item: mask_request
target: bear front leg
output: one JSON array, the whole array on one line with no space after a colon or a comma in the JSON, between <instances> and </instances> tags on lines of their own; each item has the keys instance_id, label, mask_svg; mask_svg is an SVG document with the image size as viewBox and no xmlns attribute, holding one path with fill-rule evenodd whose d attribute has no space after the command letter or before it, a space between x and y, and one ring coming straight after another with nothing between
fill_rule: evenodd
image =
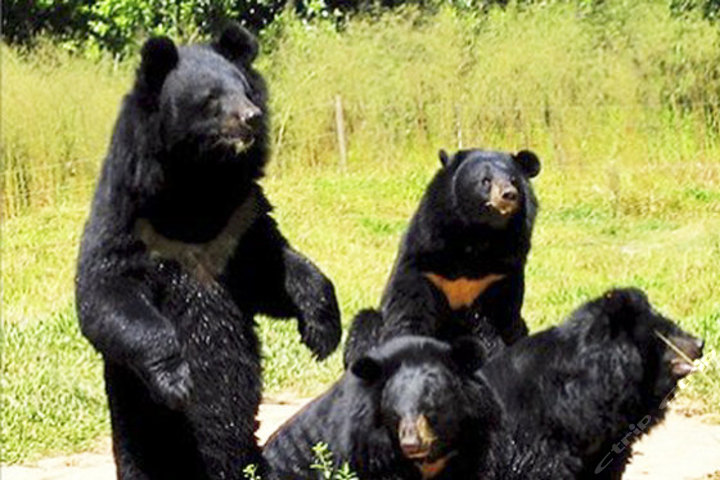
<instances>
[{"instance_id":1,"label":"bear front leg","mask_svg":"<svg viewBox=\"0 0 720 480\"><path fill-rule=\"evenodd\" d=\"M86 282L78 287L78 314L82 332L105 359L128 367L141 378L156 401L174 409L180 409L188 399L192 388L192 382L189 365L184 358L173 326L168 319L159 313L149 300L149 295L139 282L118 278L114 280L107 279L92 285Z\"/></svg>"},{"instance_id":2,"label":"bear front leg","mask_svg":"<svg viewBox=\"0 0 720 480\"><path fill-rule=\"evenodd\" d=\"M528 328L521 314L524 297L524 273L520 271L509 275L489 288L480 298L481 306L480 310L488 319L498 332L506 345L511 345L520 339L528 335Z\"/></svg>"},{"instance_id":3,"label":"bear front leg","mask_svg":"<svg viewBox=\"0 0 720 480\"><path fill-rule=\"evenodd\" d=\"M285 276L284 287L288 296L297 310L298 326L302 341L315 355L320 360L324 359L334 351L340 340L341 334L340 313L333 284L310 260L287 245L283 251L283 260L285 268Z\"/></svg>"},{"instance_id":4,"label":"bear front leg","mask_svg":"<svg viewBox=\"0 0 720 480\"><path fill-rule=\"evenodd\" d=\"M247 307L250 311L278 318L297 318L302 341L311 349L318 359L325 359L337 346L341 336L340 313L333 284L309 259L292 248L283 236L272 218L268 216L261 216L243 237L222 279L224 283L239 304Z\"/></svg>"},{"instance_id":5,"label":"bear front leg","mask_svg":"<svg viewBox=\"0 0 720 480\"><path fill-rule=\"evenodd\" d=\"M380 335L383 325L383 320L382 315L378 310L372 309L363 309L356 314L351 323L347 337L343 354L344 368L346 369L353 363L369 351L378 344Z\"/></svg>"},{"instance_id":6,"label":"bear front leg","mask_svg":"<svg viewBox=\"0 0 720 480\"><path fill-rule=\"evenodd\" d=\"M443 326L442 322L450 313L443 305L442 295L421 272L414 269L409 269L402 272L394 272L386 288L381 301L381 311L384 322L380 336L380 343L394 337L406 334L436 337Z\"/></svg>"}]
</instances>

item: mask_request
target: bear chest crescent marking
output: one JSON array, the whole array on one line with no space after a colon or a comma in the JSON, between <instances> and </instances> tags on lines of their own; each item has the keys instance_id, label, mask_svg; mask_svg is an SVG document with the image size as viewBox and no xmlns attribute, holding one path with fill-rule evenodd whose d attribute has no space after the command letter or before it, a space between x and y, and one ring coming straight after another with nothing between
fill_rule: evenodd
<instances>
[{"instance_id":1,"label":"bear chest crescent marking","mask_svg":"<svg viewBox=\"0 0 720 480\"><path fill-rule=\"evenodd\" d=\"M228 262L237 248L239 241L258 217L258 205L256 191L252 189L245 201L236 208L229 218L225 227L214 239L203 243L188 243L178 240L170 239L157 232L149 220L145 218L140 218L136 221L135 228L136 234L146 246L151 258L177 261L184 269L193 274L204 283L212 282L223 272Z\"/></svg>"},{"instance_id":2,"label":"bear chest crescent marking","mask_svg":"<svg viewBox=\"0 0 720 480\"><path fill-rule=\"evenodd\" d=\"M435 477L443 471L447 465L450 459L456 455L456 452L451 452L451 453L432 462L423 462L417 465L420 471L423 480L429 480Z\"/></svg>"},{"instance_id":3,"label":"bear chest crescent marking","mask_svg":"<svg viewBox=\"0 0 720 480\"><path fill-rule=\"evenodd\" d=\"M428 280L444 294L452 310L456 310L463 307L467 307L471 306L478 296L484 292L489 286L505 277L503 274L490 274L484 277L477 279L471 279L462 277L452 280L434 273L427 272L423 274Z\"/></svg>"}]
</instances>

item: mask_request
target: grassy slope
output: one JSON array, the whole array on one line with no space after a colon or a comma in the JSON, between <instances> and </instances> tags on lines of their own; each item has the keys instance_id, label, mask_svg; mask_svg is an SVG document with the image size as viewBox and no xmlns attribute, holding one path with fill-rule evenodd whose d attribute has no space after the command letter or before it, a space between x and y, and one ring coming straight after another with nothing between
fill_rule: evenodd
<instances>
[{"instance_id":1,"label":"grassy slope","mask_svg":"<svg viewBox=\"0 0 720 480\"><path fill-rule=\"evenodd\" d=\"M544 168L535 185L542 204L528 270L528 290L524 313L534 330L555 323L581 302L613 285L637 285L647 290L654 304L708 341L708 360L716 365L720 334L720 297L716 288L720 265L720 145L701 108L718 97L714 89L700 89L712 63L717 35L699 22L670 20L664 7L624 5L625 11L585 17L565 6L493 14L481 21L444 12L428 21L410 12L373 22L355 21L340 35L322 27L308 29L291 23L272 57L261 59L273 93L274 160L264 184L277 208L275 214L286 236L320 265L335 282L346 323L359 308L376 303L407 221L437 165L436 148L466 144L513 150L530 147L541 156ZM131 65L112 66L68 58L50 48L27 62L8 49L3 50L4 209L9 218L3 223L3 432L4 461L13 462L43 454L86 449L97 436L108 433L99 359L78 334L72 301L74 258L99 159L103 154L119 98L131 81ZM267 393L316 394L340 374L340 354L321 364L314 363L298 340L294 322L262 321ZM720 398L717 366L692 379L685 395L716 411ZM345 172L338 165L333 104L336 94L342 95L349 140L349 162ZM667 97L705 102L681 115L660 105Z\"/></svg>"}]
</instances>

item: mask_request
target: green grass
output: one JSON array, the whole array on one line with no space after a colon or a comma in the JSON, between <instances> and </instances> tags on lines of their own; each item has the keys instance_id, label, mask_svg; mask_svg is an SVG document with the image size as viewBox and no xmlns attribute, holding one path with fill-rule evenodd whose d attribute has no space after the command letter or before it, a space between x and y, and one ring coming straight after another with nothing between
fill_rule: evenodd
<instances>
[{"instance_id":1,"label":"green grass","mask_svg":"<svg viewBox=\"0 0 720 480\"><path fill-rule=\"evenodd\" d=\"M3 383L3 427L2 438L4 462L14 462L33 453L51 451L60 452L86 449L92 446L99 435L107 434L109 426L102 376L102 366L98 355L89 348L79 332L73 306L66 303L53 315L45 320L24 326L6 325L4 331L4 349L2 373Z\"/></svg>"},{"instance_id":2,"label":"green grass","mask_svg":"<svg viewBox=\"0 0 720 480\"><path fill-rule=\"evenodd\" d=\"M685 328L706 338L709 368L692 377L682 397L718 414L720 402L720 292L720 145L715 107L720 95L717 31L694 19L671 19L661 2L614 2L592 16L565 4L491 12L488 17L459 16L448 10L429 18L410 11L350 22L341 34L321 25L307 27L289 20L273 51L259 61L271 87L274 157L264 182L282 230L294 245L314 259L335 283L345 323L360 308L376 304L396 253L400 235L438 164L437 149L466 145L511 150L530 147L540 155L544 166L535 186L542 205L529 262L525 315L534 330L556 323L579 304L613 285L636 285L648 291L651 301ZM117 65L71 57L49 46L30 56L2 47L3 200L2 277L3 292L2 437L4 462L14 463L43 455L83 450L109 431L99 358L79 334L73 309L73 281L77 244L97 172L122 93L130 87L135 60ZM261 321L266 394L317 395L341 373L340 353L318 365L297 338L295 322ZM340 166L334 126L334 96L341 95L347 128L349 155L347 167Z\"/></svg>"}]
</instances>

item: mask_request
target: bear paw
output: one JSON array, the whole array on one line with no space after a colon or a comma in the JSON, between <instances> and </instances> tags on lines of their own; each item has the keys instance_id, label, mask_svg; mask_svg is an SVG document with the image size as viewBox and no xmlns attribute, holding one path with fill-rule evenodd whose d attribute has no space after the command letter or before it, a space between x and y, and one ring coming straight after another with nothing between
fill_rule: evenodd
<instances>
[{"instance_id":1,"label":"bear paw","mask_svg":"<svg viewBox=\"0 0 720 480\"><path fill-rule=\"evenodd\" d=\"M333 295L330 300L322 301L314 307L304 312L299 319L298 326L302 341L314 354L318 360L323 360L333 352L339 344L341 336L340 311Z\"/></svg>"}]
</instances>

